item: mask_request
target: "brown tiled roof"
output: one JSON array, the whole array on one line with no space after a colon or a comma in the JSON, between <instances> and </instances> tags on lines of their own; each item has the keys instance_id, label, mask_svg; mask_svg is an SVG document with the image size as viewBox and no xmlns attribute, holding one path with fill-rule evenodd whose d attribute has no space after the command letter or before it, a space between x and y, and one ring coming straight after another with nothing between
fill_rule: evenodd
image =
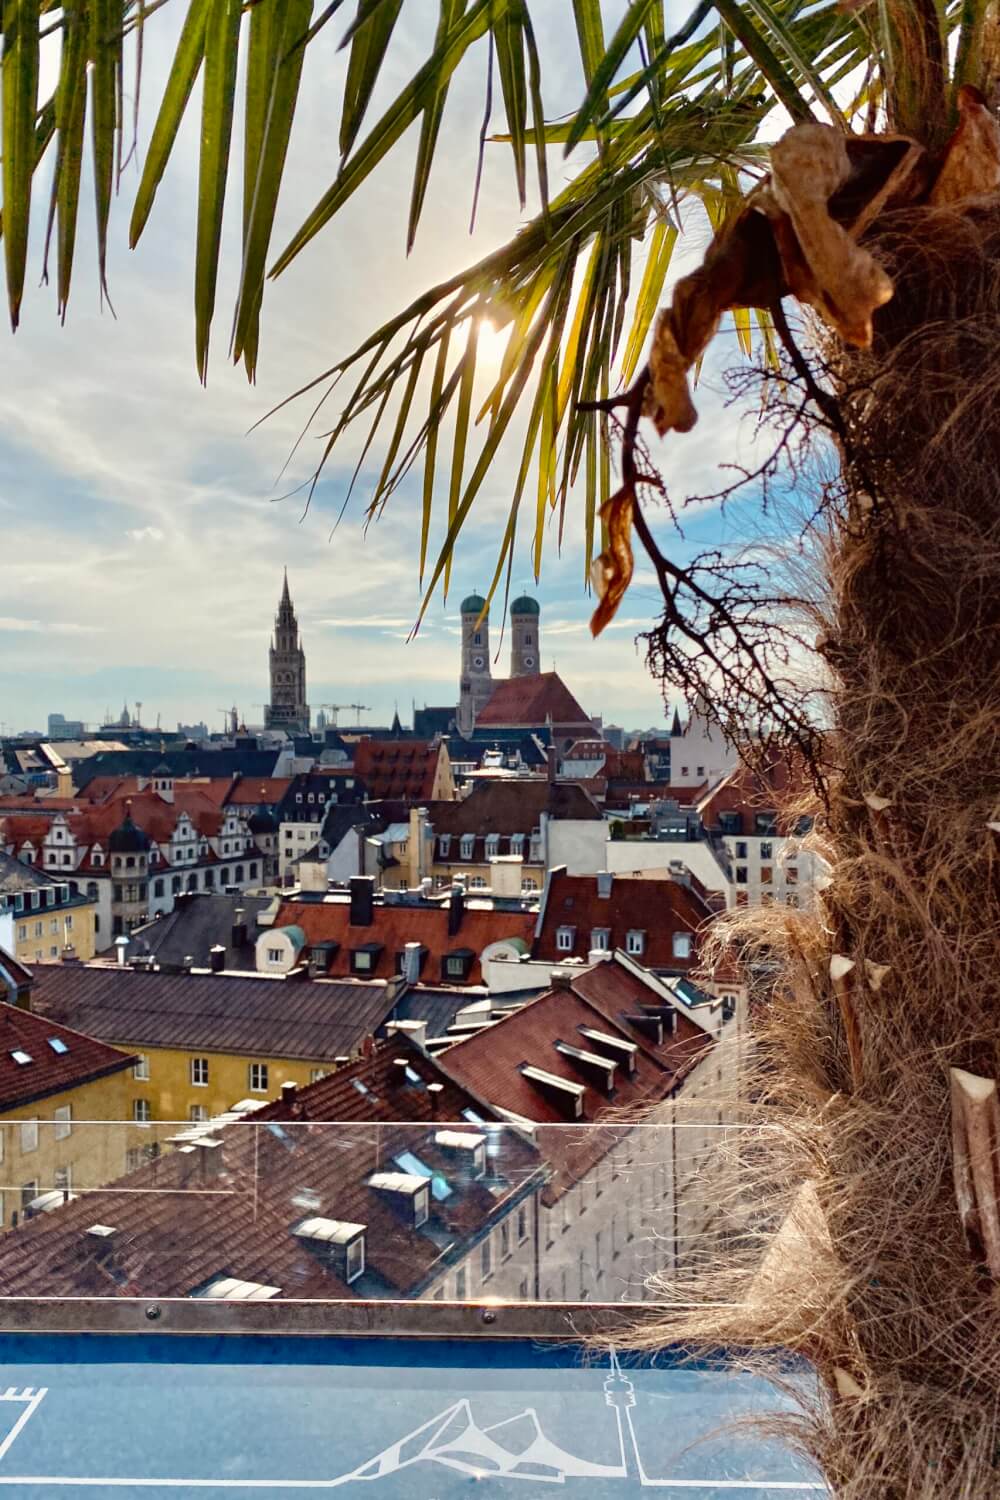
<instances>
[{"instance_id":1,"label":"brown tiled roof","mask_svg":"<svg viewBox=\"0 0 1000 1500\"><path fill-rule=\"evenodd\" d=\"M476 727L543 727L550 719L553 725L592 729L591 721L557 674L551 672L503 680L498 683L488 702L476 717Z\"/></svg>"},{"instance_id":2,"label":"brown tiled roof","mask_svg":"<svg viewBox=\"0 0 1000 1500\"><path fill-rule=\"evenodd\" d=\"M493 1120L493 1113L480 1097L469 1092L432 1058L403 1036L395 1036L375 1046L370 1055L343 1066L316 1083L297 1090L293 1100L279 1099L255 1112L253 1120L462 1122L465 1109ZM441 1084L440 1090L428 1091L429 1083Z\"/></svg>"},{"instance_id":3,"label":"brown tiled roof","mask_svg":"<svg viewBox=\"0 0 1000 1500\"><path fill-rule=\"evenodd\" d=\"M467 797L457 802L436 802L428 808L428 817L438 838L443 834L452 835L453 842L449 858L461 862L456 841L463 834L476 834L477 842L474 858L485 859L482 841L488 833L501 835L500 854L510 853L510 835L519 833L525 836L524 856L528 855L527 841L540 824L543 812L556 819L600 821L603 815L586 790L577 783L567 782L549 783L547 779L480 781Z\"/></svg>"},{"instance_id":4,"label":"brown tiled roof","mask_svg":"<svg viewBox=\"0 0 1000 1500\"><path fill-rule=\"evenodd\" d=\"M315 1120L297 1121L275 1106L240 1123L208 1127L219 1148L170 1151L106 1189L89 1192L0 1238L0 1281L7 1295L187 1296L226 1275L279 1289L284 1298L415 1297L430 1279L465 1254L482 1231L536 1185L539 1159L527 1141L509 1141L499 1173L477 1180L435 1143L436 1126L380 1123L378 1129L340 1121L326 1129ZM384 1192L367 1184L374 1170L397 1169L393 1157L404 1150L415 1151L428 1170L444 1177L452 1191L442 1198L429 1194L430 1219L420 1230L406 1221ZM366 1274L348 1287L325 1254L294 1234L301 1221L314 1215L365 1226ZM435 1066L411 1048L410 1066L437 1078ZM109 1241L86 1234L98 1222L117 1231ZM404 1055L396 1043L388 1058ZM469 1097L452 1085L453 1098Z\"/></svg>"},{"instance_id":5,"label":"brown tiled roof","mask_svg":"<svg viewBox=\"0 0 1000 1500\"><path fill-rule=\"evenodd\" d=\"M224 974L199 975L138 972L116 966L36 964L33 1003L37 1012L64 1022L71 1020L93 1035L138 1047L166 1047L323 1061L358 1051L365 1037L374 1033L392 1007L392 992L383 984L349 984L320 981L241 978Z\"/></svg>"},{"instance_id":6,"label":"brown tiled roof","mask_svg":"<svg viewBox=\"0 0 1000 1500\"><path fill-rule=\"evenodd\" d=\"M425 741L363 739L356 745L354 753L354 773L366 783L370 799L401 798L409 801L430 799L433 795L440 748Z\"/></svg>"},{"instance_id":7,"label":"brown tiled roof","mask_svg":"<svg viewBox=\"0 0 1000 1500\"><path fill-rule=\"evenodd\" d=\"M474 956L465 983L472 985L482 983L479 956L490 943L517 937L530 944L537 915L531 911L496 910L467 898L459 931L449 935L449 914L445 905L424 906L375 903L371 926L351 926L349 904L341 899L311 903L291 900L282 903L274 927L296 925L304 931L308 947L325 941L340 944L326 972L335 977L351 974L351 950L370 944L381 945L370 970L372 977L386 979L398 972L398 958L408 942L419 942L427 951L420 977L434 983L445 979L443 961L446 955L461 949L470 950Z\"/></svg>"},{"instance_id":8,"label":"brown tiled roof","mask_svg":"<svg viewBox=\"0 0 1000 1500\"><path fill-rule=\"evenodd\" d=\"M28 1105L34 1101L68 1090L129 1067L135 1060L133 1056L49 1018L0 1002L0 1110L7 1111ZM32 1060L26 1063L18 1063L12 1054L19 1049ZM61 1048L53 1047L52 1041L60 1042Z\"/></svg>"},{"instance_id":9,"label":"brown tiled roof","mask_svg":"<svg viewBox=\"0 0 1000 1500\"><path fill-rule=\"evenodd\" d=\"M571 876L560 870L551 874L541 914L541 928L533 947L533 955L559 964L571 957L587 958L593 929L610 929L610 949L627 948L627 933L634 930L646 933L642 961L646 967L684 972L697 968L698 932L714 913L699 884L689 875L690 886L676 880L658 881L637 880L619 874L612 877L609 897L600 897L596 876ZM691 958L680 958L673 954L672 934L685 933L693 936ZM559 928L574 929L570 948L559 948L556 935Z\"/></svg>"},{"instance_id":10,"label":"brown tiled roof","mask_svg":"<svg viewBox=\"0 0 1000 1500\"><path fill-rule=\"evenodd\" d=\"M591 983L589 999L580 991L582 975L574 978L572 988L554 988L491 1027L453 1045L438 1056L443 1067L461 1084L485 1098L495 1108L556 1129L536 1131L535 1142L554 1171L545 1193L547 1203L556 1199L614 1146L619 1136L633 1127L614 1123L626 1114L633 1120L639 1112L669 1095L713 1041L683 1015L677 1014L676 1033L657 1048L648 1036L623 1018L627 1007L637 1011L641 1002L653 999L647 988L613 961L598 966L600 970L619 971ZM579 1028L598 1030L638 1045L634 1071L630 1073L623 1060L616 1067L612 1094L597 1083L593 1069L557 1050L557 1041L592 1053L599 1050ZM584 1088L579 1117L550 1091L523 1074L527 1065ZM572 1129L596 1122L606 1124L606 1130Z\"/></svg>"},{"instance_id":11,"label":"brown tiled roof","mask_svg":"<svg viewBox=\"0 0 1000 1500\"><path fill-rule=\"evenodd\" d=\"M232 783L229 793L225 800L227 805L242 806L264 804L275 806L283 799L291 786L292 778L264 778L245 776Z\"/></svg>"},{"instance_id":12,"label":"brown tiled roof","mask_svg":"<svg viewBox=\"0 0 1000 1500\"><path fill-rule=\"evenodd\" d=\"M740 817L740 832L745 835L754 834L756 814L766 812L779 812L778 835L789 835L797 819L794 815L781 812L782 804L788 804L806 791L807 783L803 772L796 773L785 758L779 758L765 771L753 771L742 765L738 766L699 802L699 811L706 826L714 828L719 826L719 815L724 812L738 813Z\"/></svg>"}]
</instances>

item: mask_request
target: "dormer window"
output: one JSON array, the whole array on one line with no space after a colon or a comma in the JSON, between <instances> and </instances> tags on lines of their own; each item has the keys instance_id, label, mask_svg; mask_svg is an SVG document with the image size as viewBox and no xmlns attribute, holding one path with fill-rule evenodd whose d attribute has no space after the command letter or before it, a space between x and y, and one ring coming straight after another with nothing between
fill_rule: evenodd
<instances>
[{"instance_id":1,"label":"dormer window","mask_svg":"<svg viewBox=\"0 0 1000 1500\"><path fill-rule=\"evenodd\" d=\"M486 858L496 858L499 854L499 835L494 833L489 833L486 839Z\"/></svg>"},{"instance_id":2,"label":"dormer window","mask_svg":"<svg viewBox=\"0 0 1000 1500\"><path fill-rule=\"evenodd\" d=\"M515 855L523 855L525 836L523 833L516 833L511 836L510 845L511 853Z\"/></svg>"},{"instance_id":3,"label":"dormer window","mask_svg":"<svg viewBox=\"0 0 1000 1500\"><path fill-rule=\"evenodd\" d=\"M363 1275L366 1263L365 1244L366 1225L317 1216L302 1221L292 1230L296 1237L309 1243L316 1249L328 1247L330 1258L338 1272L347 1284L355 1282Z\"/></svg>"},{"instance_id":4,"label":"dormer window","mask_svg":"<svg viewBox=\"0 0 1000 1500\"><path fill-rule=\"evenodd\" d=\"M442 859L447 859L450 853L451 839L451 835L439 835L438 844L439 857Z\"/></svg>"},{"instance_id":5,"label":"dormer window","mask_svg":"<svg viewBox=\"0 0 1000 1500\"><path fill-rule=\"evenodd\" d=\"M463 860L467 860L472 858L474 853L475 839L475 834L464 834L461 836L460 849L460 855Z\"/></svg>"},{"instance_id":6,"label":"dormer window","mask_svg":"<svg viewBox=\"0 0 1000 1500\"><path fill-rule=\"evenodd\" d=\"M645 944L646 934L644 930L631 929L626 934L626 952L632 956L642 956L645 950Z\"/></svg>"},{"instance_id":7,"label":"dormer window","mask_svg":"<svg viewBox=\"0 0 1000 1500\"><path fill-rule=\"evenodd\" d=\"M610 929L606 928L594 928L591 933L591 947L592 951L606 952L610 951L610 940L611 936Z\"/></svg>"},{"instance_id":8,"label":"dormer window","mask_svg":"<svg viewBox=\"0 0 1000 1500\"><path fill-rule=\"evenodd\" d=\"M571 952L574 946L576 928L572 926L560 926L556 932L556 947L558 952Z\"/></svg>"},{"instance_id":9,"label":"dormer window","mask_svg":"<svg viewBox=\"0 0 1000 1500\"><path fill-rule=\"evenodd\" d=\"M675 932L672 936L672 953L675 958L688 959L692 956L692 937L690 933L681 933Z\"/></svg>"},{"instance_id":10,"label":"dormer window","mask_svg":"<svg viewBox=\"0 0 1000 1500\"><path fill-rule=\"evenodd\" d=\"M467 948L461 948L452 951L445 955L443 962L443 978L453 981L463 982L468 979L475 956L474 952Z\"/></svg>"},{"instance_id":11,"label":"dormer window","mask_svg":"<svg viewBox=\"0 0 1000 1500\"><path fill-rule=\"evenodd\" d=\"M429 1215L429 1180L423 1176L404 1172L376 1172L368 1181L367 1186L384 1194L397 1204L408 1216L412 1213L413 1226L418 1228L427 1222Z\"/></svg>"},{"instance_id":12,"label":"dormer window","mask_svg":"<svg viewBox=\"0 0 1000 1500\"><path fill-rule=\"evenodd\" d=\"M350 964L352 973L367 976L374 972L381 954L383 945L376 943L371 943L352 949L350 953Z\"/></svg>"}]
</instances>

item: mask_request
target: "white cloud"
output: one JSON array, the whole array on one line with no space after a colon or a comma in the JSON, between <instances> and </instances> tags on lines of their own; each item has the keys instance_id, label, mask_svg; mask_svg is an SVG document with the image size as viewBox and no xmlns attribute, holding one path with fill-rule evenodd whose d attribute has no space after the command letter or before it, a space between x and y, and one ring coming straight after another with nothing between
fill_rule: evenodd
<instances>
[{"instance_id":1,"label":"white cloud","mask_svg":"<svg viewBox=\"0 0 1000 1500\"><path fill-rule=\"evenodd\" d=\"M0 632L51 634L60 635L90 635L102 633L104 627L97 625L15 617L0 617Z\"/></svg>"}]
</instances>

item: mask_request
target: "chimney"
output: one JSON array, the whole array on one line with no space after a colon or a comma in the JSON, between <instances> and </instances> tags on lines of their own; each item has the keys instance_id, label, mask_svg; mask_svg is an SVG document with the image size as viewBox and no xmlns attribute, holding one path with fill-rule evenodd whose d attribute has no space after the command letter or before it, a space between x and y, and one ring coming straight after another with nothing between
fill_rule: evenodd
<instances>
[{"instance_id":1,"label":"chimney","mask_svg":"<svg viewBox=\"0 0 1000 1500\"><path fill-rule=\"evenodd\" d=\"M432 1082L427 1085L427 1093L429 1097L432 1118L437 1119L441 1101L440 1097L444 1091L444 1085L439 1082Z\"/></svg>"},{"instance_id":2,"label":"chimney","mask_svg":"<svg viewBox=\"0 0 1000 1500\"><path fill-rule=\"evenodd\" d=\"M409 867L407 884L409 888L416 888L424 875L425 861L425 840L428 814L426 807L410 807L409 816L408 860Z\"/></svg>"},{"instance_id":3,"label":"chimney","mask_svg":"<svg viewBox=\"0 0 1000 1500\"><path fill-rule=\"evenodd\" d=\"M120 967L125 967L125 956L129 943L129 939L124 936L120 936L114 940L117 953L117 962Z\"/></svg>"},{"instance_id":4,"label":"chimney","mask_svg":"<svg viewBox=\"0 0 1000 1500\"><path fill-rule=\"evenodd\" d=\"M547 779L550 784L556 783L557 775L557 750L555 745L550 744L547 748L546 754L547 766Z\"/></svg>"},{"instance_id":5,"label":"chimney","mask_svg":"<svg viewBox=\"0 0 1000 1500\"><path fill-rule=\"evenodd\" d=\"M452 886L448 910L448 933L449 937L455 936L461 928L464 914L465 892L463 886L457 883Z\"/></svg>"},{"instance_id":6,"label":"chimney","mask_svg":"<svg viewBox=\"0 0 1000 1500\"><path fill-rule=\"evenodd\" d=\"M550 972L550 987L554 990L572 990L573 977L570 973L563 969L556 969Z\"/></svg>"},{"instance_id":7,"label":"chimney","mask_svg":"<svg viewBox=\"0 0 1000 1500\"><path fill-rule=\"evenodd\" d=\"M220 944L216 944L210 949L209 956L209 960L210 968L213 973L222 972L225 967L226 951L224 946Z\"/></svg>"},{"instance_id":8,"label":"chimney","mask_svg":"<svg viewBox=\"0 0 1000 1500\"><path fill-rule=\"evenodd\" d=\"M594 965L607 960L611 957L610 951L603 949L591 949L588 953L588 964Z\"/></svg>"},{"instance_id":9,"label":"chimney","mask_svg":"<svg viewBox=\"0 0 1000 1500\"><path fill-rule=\"evenodd\" d=\"M186 973L190 973L194 965L194 956L187 953L182 960L181 965L181 972Z\"/></svg>"},{"instance_id":10,"label":"chimney","mask_svg":"<svg viewBox=\"0 0 1000 1500\"><path fill-rule=\"evenodd\" d=\"M72 964L80 962L77 955L75 948L72 944L68 944L63 947L60 960L64 963L68 963Z\"/></svg>"},{"instance_id":11,"label":"chimney","mask_svg":"<svg viewBox=\"0 0 1000 1500\"><path fill-rule=\"evenodd\" d=\"M689 888L691 884L691 875L689 870L682 860L671 860L668 865L669 874L671 879Z\"/></svg>"},{"instance_id":12,"label":"chimney","mask_svg":"<svg viewBox=\"0 0 1000 1500\"><path fill-rule=\"evenodd\" d=\"M612 893L613 881L614 878L612 873L605 870L597 872L596 877L597 896L601 899L609 899Z\"/></svg>"},{"instance_id":13,"label":"chimney","mask_svg":"<svg viewBox=\"0 0 1000 1500\"><path fill-rule=\"evenodd\" d=\"M233 923L231 931L231 946L237 950L245 946L248 940L248 932L245 909L238 906L234 912Z\"/></svg>"},{"instance_id":14,"label":"chimney","mask_svg":"<svg viewBox=\"0 0 1000 1500\"><path fill-rule=\"evenodd\" d=\"M420 942L407 942L403 951L401 969L401 976L407 984L415 984L419 981L421 968L425 950Z\"/></svg>"},{"instance_id":15,"label":"chimney","mask_svg":"<svg viewBox=\"0 0 1000 1500\"><path fill-rule=\"evenodd\" d=\"M374 892L375 882L373 877L361 876L353 876L349 881L350 901L350 925L357 927L368 927L372 925L374 906Z\"/></svg>"},{"instance_id":16,"label":"chimney","mask_svg":"<svg viewBox=\"0 0 1000 1500\"><path fill-rule=\"evenodd\" d=\"M421 1050L426 1050L427 1028L427 1020L405 1020L389 1022L386 1029L388 1034L405 1037Z\"/></svg>"},{"instance_id":17,"label":"chimney","mask_svg":"<svg viewBox=\"0 0 1000 1500\"><path fill-rule=\"evenodd\" d=\"M429 876L421 877L420 886L421 897L426 900L432 896L433 890L433 878Z\"/></svg>"},{"instance_id":18,"label":"chimney","mask_svg":"<svg viewBox=\"0 0 1000 1500\"><path fill-rule=\"evenodd\" d=\"M198 1160L200 1172L203 1178L217 1177L221 1171L223 1163L223 1140L214 1137L204 1136L197 1141Z\"/></svg>"},{"instance_id":19,"label":"chimney","mask_svg":"<svg viewBox=\"0 0 1000 1500\"><path fill-rule=\"evenodd\" d=\"M297 1091L297 1084L293 1081L286 1081L281 1084L281 1102L285 1105L290 1107L294 1105L296 1101Z\"/></svg>"}]
</instances>

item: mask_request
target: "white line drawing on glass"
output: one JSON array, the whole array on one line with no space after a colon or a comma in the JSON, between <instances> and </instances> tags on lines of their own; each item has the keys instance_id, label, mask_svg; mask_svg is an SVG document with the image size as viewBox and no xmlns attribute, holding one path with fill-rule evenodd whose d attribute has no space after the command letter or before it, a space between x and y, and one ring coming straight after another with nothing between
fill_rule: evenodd
<instances>
[{"instance_id":1,"label":"white line drawing on glass","mask_svg":"<svg viewBox=\"0 0 1000 1500\"><path fill-rule=\"evenodd\" d=\"M1 1461L36 1411L47 1393L47 1388L38 1388L28 1387L19 1391L14 1387L9 1387L0 1394L0 1403L22 1403L25 1409L19 1416L6 1436L0 1444L0 1461Z\"/></svg>"},{"instance_id":2,"label":"white line drawing on glass","mask_svg":"<svg viewBox=\"0 0 1000 1500\"><path fill-rule=\"evenodd\" d=\"M491 1425L480 1426L473 1413L471 1399L463 1397L352 1470L329 1479L168 1478L22 1475L0 1475L0 1486L33 1486L43 1488L275 1490L330 1490L349 1484L372 1484L420 1463L435 1463L480 1481L492 1478L562 1484L577 1479L628 1480L637 1487L768 1495L780 1493L826 1493L825 1484L804 1480L653 1478L646 1471L632 1413L636 1403L635 1387L611 1349L609 1369L603 1383L605 1405L615 1410L618 1451L612 1463L599 1463L570 1454L546 1435L533 1406ZM11 1390L0 1398L31 1401L0 1448L1 1461L46 1393L44 1388L36 1393L29 1389L19 1395Z\"/></svg>"}]
</instances>

